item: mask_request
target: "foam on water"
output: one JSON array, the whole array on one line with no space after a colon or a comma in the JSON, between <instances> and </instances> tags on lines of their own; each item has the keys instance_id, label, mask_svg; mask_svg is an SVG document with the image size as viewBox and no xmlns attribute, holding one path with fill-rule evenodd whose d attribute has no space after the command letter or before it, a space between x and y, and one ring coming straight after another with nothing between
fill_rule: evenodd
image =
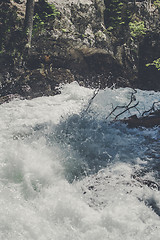
<instances>
[{"instance_id":1,"label":"foam on water","mask_svg":"<svg viewBox=\"0 0 160 240\"><path fill-rule=\"evenodd\" d=\"M80 240L102 240L106 239L127 240L159 240L160 232L160 193L155 187L144 184L145 180L159 183L160 158L159 147L160 140L159 133L159 128L149 129L129 129L121 123L111 124L105 119L112 109L112 105L122 105L129 102L132 89L105 89L96 96L87 112L88 101L92 98L94 90L84 88L75 83L65 85L62 89L62 94L54 97L43 97L30 100L15 100L0 106L0 122L1 126L0 145L0 239L5 240ZM140 101L139 111L150 108L153 102L159 100L159 93L137 90L136 99ZM138 176L141 181L137 181L133 176ZM136 110L132 109L132 114Z\"/></svg>"}]
</instances>

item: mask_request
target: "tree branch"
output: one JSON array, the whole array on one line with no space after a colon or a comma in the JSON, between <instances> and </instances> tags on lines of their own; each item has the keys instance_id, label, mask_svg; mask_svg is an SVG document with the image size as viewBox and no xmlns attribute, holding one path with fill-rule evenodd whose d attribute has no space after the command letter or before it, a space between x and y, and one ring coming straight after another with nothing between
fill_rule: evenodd
<instances>
[{"instance_id":1,"label":"tree branch","mask_svg":"<svg viewBox=\"0 0 160 240\"><path fill-rule=\"evenodd\" d=\"M83 112L87 112L92 103L94 99L97 95L98 94L100 89L99 88L95 90L91 99L89 100L88 105L85 111Z\"/></svg>"},{"instance_id":2,"label":"tree branch","mask_svg":"<svg viewBox=\"0 0 160 240\"><path fill-rule=\"evenodd\" d=\"M128 111L133 108L137 108L135 107L139 104L139 100L135 105L128 107L123 111L117 115L116 114L115 120L121 115L127 111Z\"/></svg>"},{"instance_id":3,"label":"tree branch","mask_svg":"<svg viewBox=\"0 0 160 240\"><path fill-rule=\"evenodd\" d=\"M133 103L132 102L136 100L135 97L135 93L137 93L137 92L134 88L134 92L131 93L131 97L129 103L127 105L123 106L116 106L106 118L107 119L113 114L114 116L114 113L116 110L121 108L124 109L123 111L115 116L115 120L121 115L127 111L128 111L133 108L135 107L137 111L136 105L137 106L139 103L138 101L135 105L131 106L129 106Z\"/></svg>"},{"instance_id":4,"label":"tree branch","mask_svg":"<svg viewBox=\"0 0 160 240\"><path fill-rule=\"evenodd\" d=\"M149 116L150 113L151 114L152 111L156 112L154 111L156 111L155 106L155 104L160 103L160 101L157 101L153 103L151 108L147 111L144 111L142 114L143 117L147 112ZM159 109L158 111L160 111Z\"/></svg>"}]
</instances>

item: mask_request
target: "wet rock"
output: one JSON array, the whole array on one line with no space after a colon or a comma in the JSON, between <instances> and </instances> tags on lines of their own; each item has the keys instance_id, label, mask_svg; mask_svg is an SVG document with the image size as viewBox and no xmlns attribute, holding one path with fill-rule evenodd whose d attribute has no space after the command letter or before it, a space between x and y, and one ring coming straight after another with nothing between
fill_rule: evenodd
<instances>
[{"instance_id":1,"label":"wet rock","mask_svg":"<svg viewBox=\"0 0 160 240\"><path fill-rule=\"evenodd\" d=\"M2 104L6 102L9 102L15 99L21 99L22 101L23 97L17 94L11 94L1 97L0 98L0 104Z\"/></svg>"},{"instance_id":2,"label":"wet rock","mask_svg":"<svg viewBox=\"0 0 160 240\"><path fill-rule=\"evenodd\" d=\"M30 98L44 96L54 95L60 93L60 91L58 87L60 84L69 83L70 83L76 80L75 79L73 75L69 69L56 68L52 68L50 65L44 68L42 64L42 68L24 71L21 71L21 76L19 76L19 72L15 75L13 76L9 74L6 76L0 75L1 81L2 79L2 84L0 89L0 93L2 97L3 100L0 102L4 102L5 98L7 102L8 97L7 96L11 94L15 95L16 93L24 98ZM8 78L8 80L7 81L4 79Z\"/></svg>"},{"instance_id":3,"label":"wet rock","mask_svg":"<svg viewBox=\"0 0 160 240\"><path fill-rule=\"evenodd\" d=\"M153 181L147 179L143 179L135 175L131 176L140 183L147 186L153 190L155 190L160 191L160 187L159 184Z\"/></svg>"},{"instance_id":4,"label":"wet rock","mask_svg":"<svg viewBox=\"0 0 160 240\"><path fill-rule=\"evenodd\" d=\"M45 95L54 95L60 93L59 89L58 88L59 84L69 83L75 81L74 77L68 69L54 68L45 69L47 68L40 68L42 69L38 69L26 72L19 80L17 84L19 84L20 94L25 97L29 96L30 97L37 97Z\"/></svg>"}]
</instances>

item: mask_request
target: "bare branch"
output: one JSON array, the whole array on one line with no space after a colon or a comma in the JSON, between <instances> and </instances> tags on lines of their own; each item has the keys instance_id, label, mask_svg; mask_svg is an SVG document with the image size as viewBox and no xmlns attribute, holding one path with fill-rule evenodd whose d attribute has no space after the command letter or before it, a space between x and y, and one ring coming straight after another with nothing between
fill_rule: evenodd
<instances>
[{"instance_id":1,"label":"bare branch","mask_svg":"<svg viewBox=\"0 0 160 240\"><path fill-rule=\"evenodd\" d=\"M129 103L127 105L121 106L116 106L106 118L107 119L112 115L114 115L114 112L118 109L122 109L120 108L124 109L123 111L115 116L115 120L121 115L127 111L128 111L133 108L135 107L137 111L136 105L137 106L139 103L138 101L135 105L131 106L129 106L133 103L132 102L136 100L135 96L135 92L136 94L137 92L134 88L132 94L131 92L131 97ZM113 104L112 107L113 109Z\"/></svg>"},{"instance_id":2,"label":"bare branch","mask_svg":"<svg viewBox=\"0 0 160 240\"><path fill-rule=\"evenodd\" d=\"M139 100L135 105L128 107L123 111L117 115L116 114L115 120L121 115L127 111L128 111L133 108L137 108L135 107L139 104Z\"/></svg>"},{"instance_id":3,"label":"bare branch","mask_svg":"<svg viewBox=\"0 0 160 240\"><path fill-rule=\"evenodd\" d=\"M115 115L113 114L117 109L122 108L126 108L126 106L116 106L106 118L107 120L112 114ZM112 106L113 108L113 103Z\"/></svg>"},{"instance_id":4,"label":"bare branch","mask_svg":"<svg viewBox=\"0 0 160 240\"><path fill-rule=\"evenodd\" d=\"M148 113L148 115L152 113L150 112L156 111L155 106L155 104L160 103L160 101L155 102L153 103L151 108L148 110L143 112L142 115L143 116Z\"/></svg>"},{"instance_id":5,"label":"bare branch","mask_svg":"<svg viewBox=\"0 0 160 240\"><path fill-rule=\"evenodd\" d=\"M100 89L99 88L95 90L91 99L89 100L88 105L84 112L86 113L90 107L94 99L97 95L98 94Z\"/></svg>"}]
</instances>

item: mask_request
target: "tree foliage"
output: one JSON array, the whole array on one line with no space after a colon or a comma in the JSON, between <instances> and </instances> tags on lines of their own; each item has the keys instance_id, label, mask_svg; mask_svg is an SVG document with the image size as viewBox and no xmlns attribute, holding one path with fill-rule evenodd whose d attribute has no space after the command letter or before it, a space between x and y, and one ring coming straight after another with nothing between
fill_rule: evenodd
<instances>
[{"instance_id":1,"label":"tree foliage","mask_svg":"<svg viewBox=\"0 0 160 240\"><path fill-rule=\"evenodd\" d=\"M159 58L155 60L151 63L146 64L147 67L151 66L155 66L157 70L160 70L160 58Z\"/></svg>"},{"instance_id":2,"label":"tree foliage","mask_svg":"<svg viewBox=\"0 0 160 240\"><path fill-rule=\"evenodd\" d=\"M105 14L105 20L104 18L105 24L108 30L113 30L118 29L116 28L120 26L127 25L128 24L130 20L131 14L128 8L127 7L127 2L124 0L105 0L106 9Z\"/></svg>"},{"instance_id":3,"label":"tree foliage","mask_svg":"<svg viewBox=\"0 0 160 240\"><path fill-rule=\"evenodd\" d=\"M130 22L129 25L131 37L134 39L139 39L146 34L147 28L145 26L144 21L133 21L135 22Z\"/></svg>"},{"instance_id":4,"label":"tree foliage","mask_svg":"<svg viewBox=\"0 0 160 240\"><path fill-rule=\"evenodd\" d=\"M52 21L54 20L56 16L60 14L57 10L54 4L50 4L45 0L39 0L39 1L35 6L35 11L33 19L34 19L33 25L33 29L34 33L36 33L47 27L49 25L50 21Z\"/></svg>"},{"instance_id":5,"label":"tree foliage","mask_svg":"<svg viewBox=\"0 0 160 240\"><path fill-rule=\"evenodd\" d=\"M0 54L3 54L5 52L9 53L10 55L14 55L15 52L23 52L25 46L31 46L32 30L34 30L34 33L38 31L44 29L48 26L50 21L54 20L59 13L56 9L54 4L49 4L47 0L40 0L34 4L35 0L26 0L26 6L25 19L17 13L18 8L17 8L19 0L13 0L14 1L9 0L1 0L0 3ZM16 3L17 4L13 4L13 1Z\"/></svg>"},{"instance_id":6,"label":"tree foliage","mask_svg":"<svg viewBox=\"0 0 160 240\"><path fill-rule=\"evenodd\" d=\"M158 8L159 11L160 9L160 0L156 0L152 3L154 4L156 8Z\"/></svg>"}]
</instances>

